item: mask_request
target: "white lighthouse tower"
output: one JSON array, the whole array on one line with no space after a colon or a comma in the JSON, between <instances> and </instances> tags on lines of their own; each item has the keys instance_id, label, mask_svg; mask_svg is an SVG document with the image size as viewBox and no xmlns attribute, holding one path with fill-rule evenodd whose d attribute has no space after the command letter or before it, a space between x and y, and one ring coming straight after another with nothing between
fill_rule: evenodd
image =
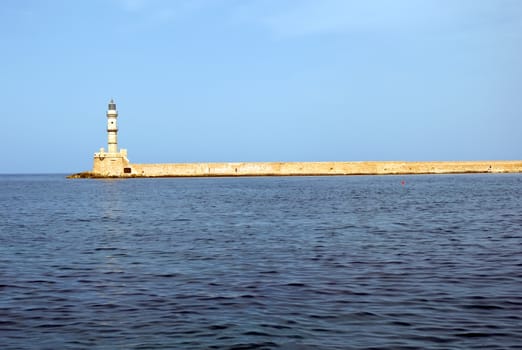
<instances>
[{"instance_id":1,"label":"white lighthouse tower","mask_svg":"<svg viewBox=\"0 0 522 350\"><path fill-rule=\"evenodd\" d=\"M112 98L108 104L107 117L107 122L108 144L108 153L118 153L117 132L118 132L117 121L118 113L116 109L116 105Z\"/></svg>"},{"instance_id":2,"label":"white lighthouse tower","mask_svg":"<svg viewBox=\"0 0 522 350\"><path fill-rule=\"evenodd\" d=\"M93 173L102 176L116 176L129 175L133 172L129 166L129 162L127 158L127 149L118 149L117 135L118 131L117 120L118 114L114 100L111 99L108 105L108 109L106 114L107 118L107 128L108 148L106 153L103 147L94 156Z\"/></svg>"}]
</instances>

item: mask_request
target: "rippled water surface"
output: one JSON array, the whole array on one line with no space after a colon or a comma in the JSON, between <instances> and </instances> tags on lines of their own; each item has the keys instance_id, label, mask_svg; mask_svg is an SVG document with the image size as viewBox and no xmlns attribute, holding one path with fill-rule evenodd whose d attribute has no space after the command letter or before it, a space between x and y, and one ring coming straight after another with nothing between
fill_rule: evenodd
<instances>
[{"instance_id":1,"label":"rippled water surface","mask_svg":"<svg viewBox=\"0 0 522 350\"><path fill-rule=\"evenodd\" d=\"M105 180L66 180L62 175L0 176L0 348L79 349L395 349L522 349L522 175L488 175L429 176L154 179Z\"/></svg>"}]
</instances>

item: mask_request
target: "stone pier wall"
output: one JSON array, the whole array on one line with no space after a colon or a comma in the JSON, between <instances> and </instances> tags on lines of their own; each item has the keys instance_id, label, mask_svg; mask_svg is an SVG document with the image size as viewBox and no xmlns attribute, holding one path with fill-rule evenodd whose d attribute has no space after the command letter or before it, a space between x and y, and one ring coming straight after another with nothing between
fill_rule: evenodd
<instances>
[{"instance_id":1,"label":"stone pier wall","mask_svg":"<svg viewBox=\"0 0 522 350\"><path fill-rule=\"evenodd\" d=\"M92 173L99 176L132 177L202 177L225 176L298 176L361 175L423 174L481 173L511 173L522 172L522 161L476 161L454 162L403 162L399 161L369 162L256 162L206 163L141 164L126 163L124 157L119 165L117 161L112 161L114 168L95 166ZM111 164L102 160L98 163ZM98 169L102 169L101 173Z\"/></svg>"}]
</instances>

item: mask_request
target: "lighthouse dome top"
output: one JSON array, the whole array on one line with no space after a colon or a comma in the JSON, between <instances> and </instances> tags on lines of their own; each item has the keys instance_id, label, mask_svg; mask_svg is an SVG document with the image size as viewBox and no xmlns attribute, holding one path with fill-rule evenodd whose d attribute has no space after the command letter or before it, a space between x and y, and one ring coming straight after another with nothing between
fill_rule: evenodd
<instances>
[{"instance_id":1,"label":"lighthouse dome top","mask_svg":"<svg viewBox=\"0 0 522 350\"><path fill-rule=\"evenodd\" d=\"M116 105L113 99L111 99L108 105L108 109L111 110L117 111L116 110Z\"/></svg>"}]
</instances>

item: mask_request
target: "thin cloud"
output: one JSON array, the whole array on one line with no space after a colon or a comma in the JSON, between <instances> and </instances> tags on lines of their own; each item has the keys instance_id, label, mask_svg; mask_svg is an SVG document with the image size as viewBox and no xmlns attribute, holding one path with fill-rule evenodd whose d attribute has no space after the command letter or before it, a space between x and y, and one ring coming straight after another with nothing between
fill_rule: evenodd
<instances>
[{"instance_id":1,"label":"thin cloud","mask_svg":"<svg viewBox=\"0 0 522 350\"><path fill-rule=\"evenodd\" d=\"M412 30L421 31L457 28L462 26L487 25L498 25L508 17L513 17L513 11L520 16L521 7L517 1L509 0L494 1L464 0L460 1L428 0L424 1L402 0L372 0L360 1L338 0L306 1L302 0L281 5L277 2L249 2L242 10L243 17L255 20L275 35L279 37L295 37L320 34L328 34L362 32L392 32Z\"/></svg>"},{"instance_id":2,"label":"thin cloud","mask_svg":"<svg viewBox=\"0 0 522 350\"><path fill-rule=\"evenodd\" d=\"M209 10L221 2L217 0L212 1L204 0L179 0L175 1L161 0L116 0L116 2L123 11L134 14L136 18L140 18L142 22L149 25L170 23L188 18L202 11Z\"/></svg>"},{"instance_id":3,"label":"thin cloud","mask_svg":"<svg viewBox=\"0 0 522 350\"><path fill-rule=\"evenodd\" d=\"M138 12L145 9L147 7L148 1L144 0L117 0L118 4L126 11L131 12Z\"/></svg>"}]
</instances>

